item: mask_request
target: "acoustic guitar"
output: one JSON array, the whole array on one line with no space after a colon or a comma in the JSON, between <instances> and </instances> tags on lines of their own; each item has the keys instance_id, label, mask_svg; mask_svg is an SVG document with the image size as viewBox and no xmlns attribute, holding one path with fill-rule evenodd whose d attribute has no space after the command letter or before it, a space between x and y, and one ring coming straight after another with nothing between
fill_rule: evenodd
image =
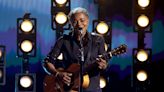
<instances>
[{"instance_id":1,"label":"acoustic guitar","mask_svg":"<svg viewBox=\"0 0 164 92\"><path fill-rule=\"evenodd\" d=\"M46 75L43 84L44 82L43 89L44 87L44 92L77 92L79 87L80 82L79 78L80 66L79 64L71 64L68 69L64 70L61 70L67 72L74 74L73 75L71 78L72 81L70 85L69 86L62 82L60 78L58 76L56 77L53 75ZM83 81L82 86L83 88L87 88L89 86L90 80L89 82L89 77L88 73L94 71L94 69L98 67L98 64L95 62L91 64L86 67L83 68ZM103 58L104 58L104 57L108 59L112 57L112 56L116 56L126 52L127 46L124 44L123 44L118 47L114 49L109 52L102 54L104 55L100 55L98 56Z\"/></svg>"}]
</instances>

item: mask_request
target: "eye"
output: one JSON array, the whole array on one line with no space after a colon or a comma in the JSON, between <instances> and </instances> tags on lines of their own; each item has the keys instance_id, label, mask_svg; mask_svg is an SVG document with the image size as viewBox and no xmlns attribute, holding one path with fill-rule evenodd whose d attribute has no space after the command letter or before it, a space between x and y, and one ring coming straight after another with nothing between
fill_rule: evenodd
<instances>
[{"instance_id":1,"label":"eye","mask_svg":"<svg viewBox=\"0 0 164 92\"><path fill-rule=\"evenodd\" d=\"M73 21L72 24L75 25L77 24L77 21Z\"/></svg>"},{"instance_id":2,"label":"eye","mask_svg":"<svg viewBox=\"0 0 164 92\"><path fill-rule=\"evenodd\" d=\"M85 19L82 19L79 21L84 22L85 22Z\"/></svg>"}]
</instances>

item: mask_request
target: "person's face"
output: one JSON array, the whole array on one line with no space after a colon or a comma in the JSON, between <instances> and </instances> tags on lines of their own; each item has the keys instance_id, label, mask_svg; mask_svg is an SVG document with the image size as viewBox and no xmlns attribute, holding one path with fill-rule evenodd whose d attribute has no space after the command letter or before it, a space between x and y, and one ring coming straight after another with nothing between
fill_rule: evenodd
<instances>
[{"instance_id":1,"label":"person's face","mask_svg":"<svg viewBox=\"0 0 164 92\"><path fill-rule=\"evenodd\" d=\"M76 29L82 28L83 32L83 34L85 34L87 30L89 21L88 16L87 16L83 13L76 13L74 16L74 18L72 22L72 25L75 29L76 32Z\"/></svg>"}]
</instances>

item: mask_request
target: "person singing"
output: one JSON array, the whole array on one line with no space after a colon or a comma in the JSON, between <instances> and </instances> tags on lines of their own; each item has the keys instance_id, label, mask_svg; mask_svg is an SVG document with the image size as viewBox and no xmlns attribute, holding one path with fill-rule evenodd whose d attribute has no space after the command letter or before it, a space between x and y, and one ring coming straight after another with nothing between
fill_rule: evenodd
<instances>
[{"instance_id":1,"label":"person singing","mask_svg":"<svg viewBox=\"0 0 164 92\"><path fill-rule=\"evenodd\" d=\"M101 56L104 52L105 54L105 45L104 47L105 42L103 37L98 34L90 32L88 32L89 19L89 15L87 10L86 9L81 7L77 7L70 11L68 17L73 29L72 30L68 35L65 34L58 39L55 44L51 51L50 51L44 60L44 61L43 65L45 69L55 77L59 77L60 81L67 85L71 85L72 78L73 74L69 72L59 70L58 67L59 69L57 58L60 54L61 53L63 54L63 58L61 67L65 70L69 68L71 64L80 64L81 60L81 49L83 46L84 56L84 62L82 63L85 71L85 67L89 66L86 69L87 72L86 72L89 76L89 78L90 82L88 87L87 88L83 88L83 92L102 92L101 88L100 87L100 73L101 71L106 69L108 64L106 58L99 57L100 54ZM87 71L90 68L93 63L97 63L97 67L95 67Z\"/></svg>"}]
</instances>

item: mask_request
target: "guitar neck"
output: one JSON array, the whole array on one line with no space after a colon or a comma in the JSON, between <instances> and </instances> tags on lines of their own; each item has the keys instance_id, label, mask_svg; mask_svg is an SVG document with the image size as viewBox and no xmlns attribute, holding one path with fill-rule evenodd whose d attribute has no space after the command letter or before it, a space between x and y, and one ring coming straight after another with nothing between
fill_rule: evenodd
<instances>
[{"instance_id":1,"label":"guitar neck","mask_svg":"<svg viewBox=\"0 0 164 92\"><path fill-rule=\"evenodd\" d=\"M122 45L118 46L120 47L115 48L112 50L108 52L101 54L103 55L98 55L99 58L108 59L110 59L114 56L116 56L126 52L126 50L127 46L124 44ZM84 73L85 73L88 72L86 73L91 72L96 70L94 69L98 69L98 65L97 62L95 62L86 67L84 67Z\"/></svg>"}]
</instances>

